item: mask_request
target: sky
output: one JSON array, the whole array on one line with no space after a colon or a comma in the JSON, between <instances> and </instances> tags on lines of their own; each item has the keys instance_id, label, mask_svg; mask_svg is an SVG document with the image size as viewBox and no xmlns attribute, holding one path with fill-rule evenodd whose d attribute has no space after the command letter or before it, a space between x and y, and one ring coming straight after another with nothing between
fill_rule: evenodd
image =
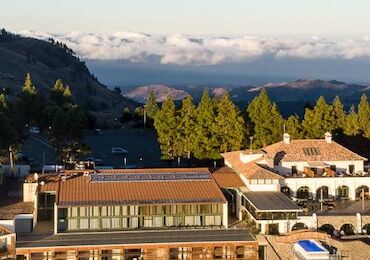
<instances>
[{"instance_id":1,"label":"sky","mask_svg":"<svg viewBox=\"0 0 370 260\"><path fill-rule=\"evenodd\" d=\"M334 36L347 35L361 35L370 33L370 1L366 0L244 0L139 0L13 0L2 0L0 12L0 25L14 31L35 30L57 33L65 33L73 31L100 33L119 31L129 31L156 34L172 34L176 33L198 35L271 35L275 36L286 35L330 35Z\"/></svg>"},{"instance_id":2,"label":"sky","mask_svg":"<svg viewBox=\"0 0 370 260\"><path fill-rule=\"evenodd\" d=\"M237 84L264 83L271 79L278 80L288 80L300 78L336 79L357 83L370 83L370 0L176 0L2 0L0 12L0 27L27 36L46 40L50 37L65 43L75 51L79 57L86 61L89 68L104 84L158 84L165 83L188 84L203 82L215 84L222 82Z\"/></svg>"}]
</instances>

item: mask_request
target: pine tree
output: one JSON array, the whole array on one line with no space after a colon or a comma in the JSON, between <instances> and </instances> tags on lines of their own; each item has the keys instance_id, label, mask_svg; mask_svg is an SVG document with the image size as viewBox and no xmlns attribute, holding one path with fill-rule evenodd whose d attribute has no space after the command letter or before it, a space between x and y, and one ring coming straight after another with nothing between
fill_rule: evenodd
<instances>
[{"instance_id":1,"label":"pine tree","mask_svg":"<svg viewBox=\"0 0 370 260\"><path fill-rule=\"evenodd\" d=\"M344 134L351 136L355 136L355 135L359 134L360 129L358 119L358 117L356 113L355 108L354 106L351 106L350 112L346 117L346 122L345 126L343 130Z\"/></svg>"},{"instance_id":2,"label":"pine tree","mask_svg":"<svg viewBox=\"0 0 370 260\"><path fill-rule=\"evenodd\" d=\"M230 99L228 93L224 93L221 97L216 104L216 113L217 115L215 119L216 131L220 152L226 152L235 150L239 150L242 146L245 132L245 123L243 118L240 114L239 110Z\"/></svg>"},{"instance_id":3,"label":"pine tree","mask_svg":"<svg viewBox=\"0 0 370 260\"><path fill-rule=\"evenodd\" d=\"M302 129L303 131L302 126L300 120L297 114L296 114L289 116L285 121L285 128L286 132L290 135L292 139L301 139L303 136Z\"/></svg>"},{"instance_id":4,"label":"pine tree","mask_svg":"<svg viewBox=\"0 0 370 260\"><path fill-rule=\"evenodd\" d=\"M335 128L335 118L333 110L333 106L329 105L325 100L323 96L321 96L317 101L315 106L312 110L306 107L304 119L302 123L305 138L322 138L326 132L332 132Z\"/></svg>"},{"instance_id":5,"label":"pine tree","mask_svg":"<svg viewBox=\"0 0 370 260\"><path fill-rule=\"evenodd\" d=\"M23 84L22 90L18 97L17 108L19 117L18 122L19 126L23 126L18 131L23 131L23 127L27 124L38 124L42 121L42 117L44 105L44 100L42 96L38 92L36 88L33 84L29 73L27 73L24 85Z\"/></svg>"},{"instance_id":6,"label":"pine tree","mask_svg":"<svg viewBox=\"0 0 370 260\"><path fill-rule=\"evenodd\" d=\"M189 160L194 149L194 145L195 135L194 131L197 118L196 113L196 109L193 103L191 96L189 94L182 102L182 106L177 116L178 118L178 129L175 143L178 148L176 149L178 152L178 156L187 157Z\"/></svg>"},{"instance_id":7,"label":"pine tree","mask_svg":"<svg viewBox=\"0 0 370 260\"><path fill-rule=\"evenodd\" d=\"M34 86L32 82L30 73L27 73L26 76L25 82L22 88L22 92L30 95L33 96L37 94L37 90L35 86Z\"/></svg>"},{"instance_id":8,"label":"pine tree","mask_svg":"<svg viewBox=\"0 0 370 260\"><path fill-rule=\"evenodd\" d=\"M71 91L69 86L67 86L64 91L63 94L63 102L65 103L67 102L72 103L72 91Z\"/></svg>"},{"instance_id":9,"label":"pine tree","mask_svg":"<svg viewBox=\"0 0 370 260\"><path fill-rule=\"evenodd\" d=\"M367 99L367 98L366 94L363 94L361 98L360 102L358 106L358 122L360 130L364 137L369 138L370 140L370 105Z\"/></svg>"},{"instance_id":10,"label":"pine tree","mask_svg":"<svg viewBox=\"0 0 370 260\"><path fill-rule=\"evenodd\" d=\"M5 95L3 93L1 94L0 95L0 109L6 109L8 107L8 103Z\"/></svg>"},{"instance_id":11,"label":"pine tree","mask_svg":"<svg viewBox=\"0 0 370 260\"><path fill-rule=\"evenodd\" d=\"M62 79L57 79L54 86L51 90L50 93L50 99L56 103L56 104L60 105L64 103L64 99L63 96L66 89L63 84L61 80Z\"/></svg>"},{"instance_id":12,"label":"pine tree","mask_svg":"<svg viewBox=\"0 0 370 260\"><path fill-rule=\"evenodd\" d=\"M157 101L156 100L156 96L154 92L155 91L150 91L148 97L145 107L146 113L147 113L147 117L151 119L155 119L154 118L158 109Z\"/></svg>"},{"instance_id":13,"label":"pine tree","mask_svg":"<svg viewBox=\"0 0 370 260\"><path fill-rule=\"evenodd\" d=\"M168 96L164 103L162 104L161 108L156 113L154 120L154 126L157 132L159 142L162 155L162 159L172 159L179 153L175 149L175 142L177 134L177 130L178 124L176 118L176 108L173 100L171 96Z\"/></svg>"},{"instance_id":14,"label":"pine tree","mask_svg":"<svg viewBox=\"0 0 370 260\"><path fill-rule=\"evenodd\" d=\"M265 146L281 140L283 132L283 119L278 109L276 104L272 102L269 98L266 90L262 88L262 90L258 96L254 98L252 102L247 107L248 116L250 120L253 125L254 143L257 146Z\"/></svg>"},{"instance_id":15,"label":"pine tree","mask_svg":"<svg viewBox=\"0 0 370 260\"><path fill-rule=\"evenodd\" d=\"M208 93L207 88L203 93L200 103L199 103L196 111L197 115L197 122L195 128L195 132L196 136L195 141L194 154L195 158L200 159L220 159L219 146L217 140L217 136L215 124L215 116L214 105Z\"/></svg>"},{"instance_id":16,"label":"pine tree","mask_svg":"<svg viewBox=\"0 0 370 260\"><path fill-rule=\"evenodd\" d=\"M334 117L335 130L343 131L344 128L346 124L346 115L344 111L344 107L340 100L340 99L337 95L334 100L332 105L333 109Z\"/></svg>"}]
</instances>

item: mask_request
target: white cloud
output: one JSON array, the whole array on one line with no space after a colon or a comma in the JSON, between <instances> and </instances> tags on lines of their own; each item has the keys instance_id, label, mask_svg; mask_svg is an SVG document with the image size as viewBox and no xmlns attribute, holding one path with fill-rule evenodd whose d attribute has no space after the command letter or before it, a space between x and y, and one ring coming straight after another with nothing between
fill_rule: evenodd
<instances>
[{"instance_id":1,"label":"white cloud","mask_svg":"<svg viewBox=\"0 0 370 260\"><path fill-rule=\"evenodd\" d=\"M244 36L245 37L194 37L180 34L165 36L159 36L128 32L118 32L103 34L93 34L77 32L72 32L68 34L53 34L35 31L21 31L22 35L44 39L51 37L66 44L71 48L81 57L85 59L115 60L120 59L128 60L132 62L148 62L153 57L157 57L161 64L196 65L210 65L226 63L235 63L246 62L265 55L273 55L278 59L290 58L309 59L352 59L362 57L370 57L370 37L366 36L362 38L337 41L332 41L315 36L305 39L279 39Z\"/></svg>"}]
</instances>

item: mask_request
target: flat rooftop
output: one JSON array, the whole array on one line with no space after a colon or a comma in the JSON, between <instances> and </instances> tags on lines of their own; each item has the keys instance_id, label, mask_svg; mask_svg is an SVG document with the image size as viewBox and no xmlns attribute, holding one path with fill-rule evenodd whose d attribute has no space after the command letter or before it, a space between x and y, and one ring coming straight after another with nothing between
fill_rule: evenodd
<instances>
[{"instance_id":1,"label":"flat rooftop","mask_svg":"<svg viewBox=\"0 0 370 260\"><path fill-rule=\"evenodd\" d=\"M135 231L103 233L73 234L51 235L30 234L17 236L16 247L21 250L26 248L67 247L85 246L106 245L124 245L147 244L188 243L210 242L211 243L236 242L252 242L256 240L246 229L219 229L217 230L180 230L158 231Z\"/></svg>"},{"instance_id":2,"label":"flat rooftop","mask_svg":"<svg viewBox=\"0 0 370 260\"><path fill-rule=\"evenodd\" d=\"M301 208L297 205L290 199L287 196L280 192L245 192L244 194L245 196L251 204L253 204L256 209L260 211L301 211Z\"/></svg>"}]
</instances>

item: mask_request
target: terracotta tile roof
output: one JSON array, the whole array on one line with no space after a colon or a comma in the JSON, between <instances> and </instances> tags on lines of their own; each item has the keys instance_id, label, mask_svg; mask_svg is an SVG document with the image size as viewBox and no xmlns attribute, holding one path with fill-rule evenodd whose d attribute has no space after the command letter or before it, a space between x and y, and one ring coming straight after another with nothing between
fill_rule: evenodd
<instances>
[{"instance_id":1,"label":"terracotta tile roof","mask_svg":"<svg viewBox=\"0 0 370 260\"><path fill-rule=\"evenodd\" d=\"M247 163L244 163L240 160L239 151L235 151L233 152L223 153L222 155L226 161L231 165L229 166L238 172L238 173L243 174L246 178L251 179L283 179L283 177L265 168L258 164L258 161L262 159L255 160Z\"/></svg>"},{"instance_id":2,"label":"terracotta tile roof","mask_svg":"<svg viewBox=\"0 0 370 260\"><path fill-rule=\"evenodd\" d=\"M332 140L330 144L323 139L302 139L300 140L291 140L289 144L284 143L283 141L273 144L261 149L266 152L266 158L275 158L276 155L279 156L282 161L334 161L357 160L367 160L367 159L353 152ZM313 149L313 152L309 152Z\"/></svg>"},{"instance_id":3,"label":"terracotta tile roof","mask_svg":"<svg viewBox=\"0 0 370 260\"><path fill-rule=\"evenodd\" d=\"M124 204L128 205L159 204L192 203L224 203L226 200L216 182L211 176L207 168L191 168L187 169L181 168L175 168L167 169L135 169L109 170L99 171L99 174L135 174L192 173L196 172L205 174L209 174L209 178L200 180L194 179L167 180L155 181L115 181L109 182L91 181L91 177L94 173L92 171L84 172L89 174L79 171L66 171L60 174L57 180L53 175L50 181L46 180L44 186L39 190L43 191L55 189L57 192L57 202L58 206L85 205L111 205ZM66 180L63 181L61 176L67 174Z\"/></svg>"},{"instance_id":4,"label":"terracotta tile roof","mask_svg":"<svg viewBox=\"0 0 370 260\"><path fill-rule=\"evenodd\" d=\"M228 167L222 167L212 172L212 175L215 180L220 188L238 188L246 186L239 176L235 171Z\"/></svg>"}]
</instances>

